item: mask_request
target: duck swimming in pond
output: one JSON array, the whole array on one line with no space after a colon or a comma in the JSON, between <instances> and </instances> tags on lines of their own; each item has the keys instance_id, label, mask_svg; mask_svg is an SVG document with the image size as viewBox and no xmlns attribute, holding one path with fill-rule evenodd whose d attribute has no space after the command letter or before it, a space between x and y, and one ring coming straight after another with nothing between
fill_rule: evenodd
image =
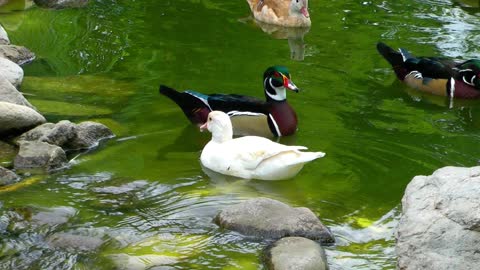
<instances>
[{"instance_id":1,"label":"duck swimming in pond","mask_svg":"<svg viewBox=\"0 0 480 270\"><path fill-rule=\"evenodd\" d=\"M405 49L394 50L380 41L377 45L377 49L382 56L390 63L399 80L416 89L437 95L446 96L453 98L476 99L480 98L480 60L476 59L466 60L456 60L440 57L414 57Z\"/></svg>"},{"instance_id":2,"label":"duck swimming in pond","mask_svg":"<svg viewBox=\"0 0 480 270\"><path fill-rule=\"evenodd\" d=\"M220 111L213 111L209 113L207 121L200 128L203 130L208 129L212 134L212 138L203 149L200 159L203 166L211 170L222 174L234 176L247 179L272 180L281 180L294 177L303 167L305 163L322 157L326 154L322 152L303 152L299 150L306 150L307 148L303 146L289 146L277 143L265 138L256 136L247 136L233 139L233 135L232 124L228 115Z\"/></svg>"},{"instance_id":3,"label":"duck swimming in pond","mask_svg":"<svg viewBox=\"0 0 480 270\"><path fill-rule=\"evenodd\" d=\"M194 91L179 92L173 89L163 85L160 86L160 93L170 98L181 108L188 119L195 124L200 125L206 122L208 114L213 110L223 111L229 115L233 124L235 135L254 135L267 137L291 135L296 132L297 126L297 117L295 112L286 99L286 89L296 92L300 89L291 81L290 74L287 68L282 66L274 66L269 68L264 72L263 79L264 91L266 100L264 101L254 97L234 94L204 94Z\"/></svg>"},{"instance_id":4,"label":"duck swimming in pond","mask_svg":"<svg viewBox=\"0 0 480 270\"><path fill-rule=\"evenodd\" d=\"M254 17L257 20L265 23L278 25L288 27L311 27L311 22L308 10L308 0L247 0Z\"/></svg>"}]
</instances>

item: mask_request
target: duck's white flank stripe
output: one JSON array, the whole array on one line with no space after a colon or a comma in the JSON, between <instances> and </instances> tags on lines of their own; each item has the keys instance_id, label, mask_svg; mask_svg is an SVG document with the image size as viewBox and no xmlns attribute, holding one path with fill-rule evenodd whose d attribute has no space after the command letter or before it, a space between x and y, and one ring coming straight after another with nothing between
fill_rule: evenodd
<instances>
[{"instance_id":1,"label":"duck's white flank stripe","mask_svg":"<svg viewBox=\"0 0 480 270\"><path fill-rule=\"evenodd\" d=\"M268 115L272 122L279 137L282 136L282 135L278 126L276 122L271 114Z\"/></svg>"},{"instance_id":2,"label":"duck's white flank stripe","mask_svg":"<svg viewBox=\"0 0 480 270\"><path fill-rule=\"evenodd\" d=\"M453 98L454 96L455 86L455 82L454 78L450 78L450 98Z\"/></svg>"},{"instance_id":3,"label":"duck's white flank stripe","mask_svg":"<svg viewBox=\"0 0 480 270\"><path fill-rule=\"evenodd\" d=\"M252 112L244 111L230 111L227 113L230 117L235 116L243 115L254 116L263 115L265 114Z\"/></svg>"}]
</instances>

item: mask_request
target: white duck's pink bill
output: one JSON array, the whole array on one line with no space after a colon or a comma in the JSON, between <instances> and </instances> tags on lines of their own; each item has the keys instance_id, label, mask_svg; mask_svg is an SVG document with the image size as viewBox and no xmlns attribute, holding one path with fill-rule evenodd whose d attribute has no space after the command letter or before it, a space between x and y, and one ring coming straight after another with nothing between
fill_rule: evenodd
<instances>
[{"instance_id":1,"label":"white duck's pink bill","mask_svg":"<svg viewBox=\"0 0 480 270\"><path fill-rule=\"evenodd\" d=\"M202 132L208 129L207 124L207 122L203 124L199 127L201 132Z\"/></svg>"}]
</instances>

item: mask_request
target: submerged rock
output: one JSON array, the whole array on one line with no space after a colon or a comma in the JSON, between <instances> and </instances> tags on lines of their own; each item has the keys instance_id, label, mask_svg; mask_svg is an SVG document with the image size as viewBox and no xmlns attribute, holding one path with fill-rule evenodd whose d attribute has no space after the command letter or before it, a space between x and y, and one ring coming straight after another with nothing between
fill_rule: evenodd
<instances>
[{"instance_id":1,"label":"submerged rock","mask_svg":"<svg viewBox=\"0 0 480 270\"><path fill-rule=\"evenodd\" d=\"M23 80L24 73L22 68L17 64L8 59L0 57L0 77L4 77L6 79L13 85L16 87L20 86Z\"/></svg>"},{"instance_id":2,"label":"submerged rock","mask_svg":"<svg viewBox=\"0 0 480 270\"><path fill-rule=\"evenodd\" d=\"M43 8L52 8L56 9L73 8L77 8L82 7L88 4L88 0L34 0L35 4Z\"/></svg>"},{"instance_id":3,"label":"submerged rock","mask_svg":"<svg viewBox=\"0 0 480 270\"><path fill-rule=\"evenodd\" d=\"M55 124L51 123L46 123L35 128L23 134L16 139L17 144L20 144L25 141L37 141L44 142L61 147L66 150L73 150L88 149L97 146L99 141L105 138L113 137L112 131L109 128L102 124L93 122L83 122L77 125L67 120L63 120Z\"/></svg>"},{"instance_id":4,"label":"submerged rock","mask_svg":"<svg viewBox=\"0 0 480 270\"><path fill-rule=\"evenodd\" d=\"M15 157L14 164L15 169L25 170L32 169L40 169L48 171L64 167L67 162L66 154L61 147L43 142L37 142L22 142L20 145L20 149L18 155Z\"/></svg>"},{"instance_id":5,"label":"submerged rock","mask_svg":"<svg viewBox=\"0 0 480 270\"><path fill-rule=\"evenodd\" d=\"M71 249L79 251L93 251L99 248L104 242L101 236L84 234L79 233L74 231L75 232L68 232L56 233L48 237L47 241L50 247L56 248Z\"/></svg>"},{"instance_id":6,"label":"submerged rock","mask_svg":"<svg viewBox=\"0 0 480 270\"><path fill-rule=\"evenodd\" d=\"M0 101L0 134L3 135L11 135L11 134L27 130L34 127L46 122L46 120L43 116L33 109L28 107L7 102Z\"/></svg>"},{"instance_id":7,"label":"submerged rock","mask_svg":"<svg viewBox=\"0 0 480 270\"><path fill-rule=\"evenodd\" d=\"M115 269L122 270L141 270L152 269L157 266L173 264L177 263L179 261L174 257L172 257L163 255L151 254L135 256L122 253L119 254L113 254L109 256L111 260L115 263L116 267Z\"/></svg>"},{"instance_id":8,"label":"submerged rock","mask_svg":"<svg viewBox=\"0 0 480 270\"><path fill-rule=\"evenodd\" d=\"M9 167L12 163L14 158L17 153L17 149L15 146L5 142L1 141L0 142L0 165L4 166L5 167Z\"/></svg>"},{"instance_id":9,"label":"submerged rock","mask_svg":"<svg viewBox=\"0 0 480 270\"><path fill-rule=\"evenodd\" d=\"M10 44L10 43L7 33L4 28L0 25L0 44L4 44L6 45ZM1 0L0 2L1 4Z\"/></svg>"},{"instance_id":10,"label":"submerged rock","mask_svg":"<svg viewBox=\"0 0 480 270\"><path fill-rule=\"evenodd\" d=\"M26 106L35 110L36 110L36 108L28 102L22 94L6 79L0 76L0 101L12 103L19 105L21 105Z\"/></svg>"},{"instance_id":11,"label":"submerged rock","mask_svg":"<svg viewBox=\"0 0 480 270\"><path fill-rule=\"evenodd\" d=\"M228 207L217 214L213 221L221 227L236 231L246 235L264 238L280 238L286 236L300 236L315 240L319 240L323 243L334 243L334 237L327 227L326 228L310 209L303 207L293 208L281 202L272 199L264 198L257 198L248 200L237 205Z\"/></svg>"},{"instance_id":12,"label":"submerged rock","mask_svg":"<svg viewBox=\"0 0 480 270\"><path fill-rule=\"evenodd\" d=\"M324 250L317 242L301 237L285 237L274 243L267 250L265 257L267 268L273 270L288 270L292 269L311 270L328 270L329 268L326 260L326 256Z\"/></svg>"},{"instance_id":13,"label":"submerged rock","mask_svg":"<svg viewBox=\"0 0 480 270\"><path fill-rule=\"evenodd\" d=\"M21 46L13 45L0 45L0 57L8 59L15 63L19 65L22 65L30 62L34 60L35 58L35 54L25 47Z\"/></svg>"},{"instance_id":14,"label":"submerged rock","mask_svg":"<svg viewBox=\"0 0 480 270\"><path fill-rule=\"evenodd\" d=\"M5 168L0 166L0 186L12 184L16 182L20 179L14 172L9 170Z\"/></svg>"},{"instance_id":15,"label":"submerged rock","mask_svg":"<svg viewBox=\"0 0 480 270\"><path fill-rule=\"evenodd\" d=\"M31 219L34 224L42 226L43 225L47 225L50 227L60 225L68 222L68 220L76 214L77 210L72 207L63 206L59 207L47 208L40 209L33 214Z\"/></svg>"},{"instance_id":16,"label":"submerged rock","mask_svg":"<svg viewBox=\"0 0 480 270\"><path fill-rule=\"evenodd\" d=\"M436 171L430 176L415 176L407 187L402 202L402 213L397 232L396 252L398 256L398 269L433 269L437 270L448 269L477 269L480 264L480 257L478 251L480 244L480 186L480 167L465 168L459 167L446 167Z\"/></svg>"}]
</instances>

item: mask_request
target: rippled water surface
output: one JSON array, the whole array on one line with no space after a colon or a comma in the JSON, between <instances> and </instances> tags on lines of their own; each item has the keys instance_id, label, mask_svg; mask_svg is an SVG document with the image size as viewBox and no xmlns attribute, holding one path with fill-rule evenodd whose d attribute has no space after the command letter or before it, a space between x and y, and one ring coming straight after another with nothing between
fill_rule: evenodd
<instances>
[{"instance_id":1,"label":"rippled water surface","mask_svg":"<svg viewBox=\"0 0 480 270\"><path fill-rule=\"evenodd\" d=\"M0 191L0 269L113 269L128 265L133 269L143 269L156 265L167 265L176 269L263 269L260 253L267 243L219 229L211 220L220 209L253 197L270 197L292 205L308 207L334 232L338 244L326 248L331 269L393 269L395 265L393 230L399 215L399 204L405 187L414 175L428 174L445 165L472 166L477 164L480 139L480 102L455 101L452 105L448 100L412 91L397 81L386 61L374 49L379 39L395 47L402 46L419 55L443 54L452 57L478 57L480 38L480 10L449 1L331 1L309 0L313 26L304 37L304 61L291 60L289 41L266 33L250 19L247 2L214 0L132 1L97 0L82 9L54 11L32 7L24 11L12 5L0 9L0 22L8 32L12 43L24 45L36 53L37 59L26 67L22 92L52 123L66 118L77 122L87 120L100 121L108 126L118 135L91 152L71 155L71 168L54 174L26 177L24 186L16 190ZM204 92L239 93L263 97L261 76L266 67L279 64L289 67L293 80L304 91L288 96L300 119L298 134L280 139L281 143L305 145L311 149L327 152L326 157L310 164L294 179L276 182L236 180L204 173L199 163L200 151L210 137L192 128L175 104L158 94L158 84L163 83L179 89L194 89ZM84 236L82 248L64 242L78 243L78 235Z\"/></svg>"}]
</instances>

